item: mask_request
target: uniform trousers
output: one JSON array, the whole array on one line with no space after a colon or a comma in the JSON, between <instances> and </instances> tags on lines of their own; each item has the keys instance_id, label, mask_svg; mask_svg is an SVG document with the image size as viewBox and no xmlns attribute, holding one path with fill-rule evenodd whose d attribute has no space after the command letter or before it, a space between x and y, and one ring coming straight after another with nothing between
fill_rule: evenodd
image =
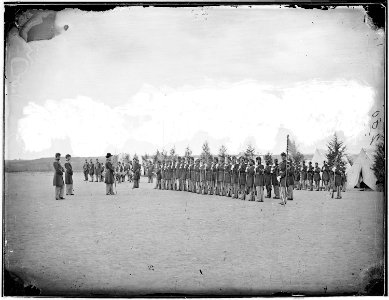
<instances>
[{"instance_id":1,"label":"uniform trousers","mask_svg":"<svg viewBox=\"0 0 389 300\"><path fill-rule=\"evenodd\" d=\"M266 185L267 195L268 198L271 198L271 193L272 189L270 184L268 185Z\"/></svg>"},{"instance_id":2,"label":"uniform trousers","mask_svg":"<svg viewBox=\"0 0 389 300\"><path fill-rule=\"evenodd\" d=\"M70 195L73 194L73 184L66 184L66 195Z\"/></svg>"},{"instance_id":3,"label":"uniform trousers","mask_svg":"<svg viewBox=\"0 0 389 300\"><path fill-rule=\"evenodd\" d=\"M91 182L95 181L94 180L93 176L94 178L94 174L92 174L94 173L90 174Z\"/></svg>"},{"instance_id":4,"label":"uniform trousers","mask_svg":"<svg viewBox=\"0 0 389 300\"><path fill-rule=\"evenodd\" d=\"M88 172L84 172L85 181L88 181Z\"/></svg>"},{"instance_id":5,"label":"uniform trousers","mask_svg":"<svg viewBox=\"0 0 389 300\"><path fill-rule=\"evenodd\" d=\"M139 188L139 181L137 178L135 181L134 179L133 188Z\"/></svg>"},{"instance_id":6,"label":"uniform trousers","mask_svg":"<svg viewBox=\"0 0 389 300\"><path fill-rule=\"evenodd\" d=\"M64 191L64 185L60 186L55 186L55 196L57 200L62 197L63 199Z\"/></svg>"},{"instance_id":7,"label":"uniform trousers","mask_svg":"<svg viewBox=\"0 0 389 300\"><path fill-rule=\"evenodd\" d=\"M273 185L275 197L274 195L275 198L280 198L280 187L277 185Z\"/></svg>"},{"instance_id":8,"label":"uniform trousers","mask_svg":"<svg viewBox=\"0 0 389 300\"><path fill-rule=\"evenodd\" d=\"M289 200L293 200L293 186L291 185L289 185L287 189L288 193L288 198Z\"/></svg>"},{"instance_id":9,"label":"uniform trousers","mask_svg":"<svg viewBox=\"0 0 389 300\"><path fill-rule=\"evenodd\" d=\"M114 195L113 186L113 184L106 184L106 194L109 195Z\"/></svg>"},{"instance_id":10,"label":"uniform trousers","mask_svg":"<svg viewBox=\"0 0 389 300\"><path fill-rule=\"evenodd\" d=\"M341 186L337 186L336 188L337 192L337 198L341 198L341 194L342 188Z\"/></svg>"},{"instance_id":11,"label":"uniform trousers","mask_svg":"<svg viewBox=\"0 0 389 300\"><path fill-rule=\"evenodd\" d=\"M256 201L261 202L263 202L264 192L264 187L262 186L256 186Z\"/></svg>"},{"instance_id":12,"label":"uniform trousers","mask_svg":"<svg viewBox=\"0 0 389 300\"><path fill-rule=\"evenodd\" d=\"M96 173L96 182L100 182L99 181L101 182L101 175Z\"/></svg>"}]
</instances>

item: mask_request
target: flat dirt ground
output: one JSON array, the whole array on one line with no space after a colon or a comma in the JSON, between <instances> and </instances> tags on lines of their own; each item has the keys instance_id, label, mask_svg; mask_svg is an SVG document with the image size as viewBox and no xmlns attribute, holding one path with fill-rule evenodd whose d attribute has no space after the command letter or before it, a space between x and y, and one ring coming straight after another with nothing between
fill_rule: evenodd
<instances>
[{"instance_id":1,"label":"flat dirt ground","mask_svg":"<svg viewBox=\"0 0 389 300\"><path fill-rule=\"evenodd\" d=\"M105 184L84 182L82 173L74 174L76 196L68 196L62 201L55 201L51 173L5 173L5 184L5 267L41 290L41 295L125 295L161 293L194 294L247 295L270 294L283 291L298 294L323 294L356 293L364 289L362 274L371 266L384 260L383 227L384 208L383 193L371 192L347 191L341 200L331 199L328 192L295 191L294 199L284 207L278 204L278 200L266 199L264 203L250 202L217 196L207 196L184 192L153 190L154 184L148 184L143 177L139 189L132 190L129 182L117 185L117 196L105 196Z\"/></svg>"}]
</instances>

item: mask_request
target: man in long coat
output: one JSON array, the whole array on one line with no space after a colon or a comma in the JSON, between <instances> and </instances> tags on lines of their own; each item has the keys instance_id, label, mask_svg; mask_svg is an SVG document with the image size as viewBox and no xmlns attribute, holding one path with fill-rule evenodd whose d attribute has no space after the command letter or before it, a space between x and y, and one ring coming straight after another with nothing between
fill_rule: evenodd
<instances>
[{"instance_id":1,"label":"man in long coat","mask_svg":"<svg viewBox=\"0 0 389 300\"><path fill-rule=\"evenodd\" d=\"M261 162L261 157L258 156L256 159L255 173L254 178L254 184L256 192L256 196L255 200L258 202L263 202L264 192L264 167L262 163Z\"/></svg>"},{"instance_id":2,"label":"man in long coat","mask_svg":"<svg viewBox=\"0 0 389 300\"><path fill-rule=\"evenodd\" d=\"M114 195L113 186L114 180L115 182L114 176L115 176L114 172L114 168L111 162L111 157L112 157L111 153L107 153L106 157L105 170L106 170L105 175L106 191L106 195Z\"/></svg>"},{"instance_id":3,"label":"man in long coat","mask_svg":"<svg viewBox=\"0 0 389 300\"><path fill-rule=\"evenodd\" d=\"M280 192L279 183L277 178L279 175L279 170L278 159L275 159L274 161L273 172L272 170L271 181L273 186L274 194L275 194L273 198L274 199L280 199Z\"/></svg>"},{"instance_id":4,"label":"man in long coat","mask_svg":"<svg viewBox=\"0 0 389 300\"><path fill-rule=\"evenodd\" d=\"M280 194L281 201L280 204L282 205L286 205L287 201L287 175L286 173L290 171L286 169L290 167L287 164L286 158L286 154L283 152L281 153L282 161L279 168L280 184L281 185Z\"/></svg>"},{"instance_id":5,"label":"man in long coat","mask_svg":"<svg viewBox=\"0 0 389 300\"><path fill-rule=\"evenodd\" d=\"M66 191L66 195L74 195L73 190L73 179L72 177L73 173L72 166L70 161L71 159L71 155L68 154L64 157L66 158L65 169L65 177Z\"/></svg>"},{"instance_id":6,"label":"man in long coat","mask_svg":"<svg viewBox=\"0 0 389 300\"><path fill-rule=\"evenodd\" d=\"M271 184L271 169L270 162L268 161L266 161L266 166L264 170L264 184L266 188L267 194L265 197L266 198L271 198L271 193L272 189Z\"/></svg>"},{"instance_id":7,"label":"man in long coat","mask_svg":"<svg viewBox=\"0 0 389 300\"><path fill-rule=\"evenodd\" d=\"M97 160L99 159L96 159L95 168L96 182L102 181L101 180L101 163Z\"/></svg>"},{"instance_id":8,"label":"man in long coat","mask_svg":"<svg viewBox=\"0 0 389 300\"><path fill-rule=\"evenodd\" d=\"M139 188L139 183L140 177L141 167L140 165L137 157L135 157L134 160L133 168L134 172L134 181L133 188Z\"/></svg>"},{"instance_id":9,"label":"man in long coat","mask_svg":"<svg viewBox=\"0 0 389 300\"><path fill-rule=\"evenodd\" d=\"M60 161L60 153L56 153L55 156L55 161L53 162L53 166L55 171L53 180L53 184L55 187L55 196L56 200L65 199L63 196L64 192L64 184L63 175L64 169L61 164Z\"/></svg>"},{"instance_id":10,"label":"man in long coat","mask_svg":"<svg viewBox=\"0 0 389 300\"><path fill-rule=\"evenodd\" d=\"M89 165L87 159L85 159L85 164L84 162L83 169L84 177L85 177L84 181L88 181L89 167Z\"/></svg>"},{"instance_id":11,"label":"man in long coat","mask_svg":"<svg viewBox=\"0 0 389 300\"><path fill-rule=\"evenodd\" d=\"M94 180L94 165L92 159L90 159L89 169L89 173L91 180L92 183Z\"/></svg>"}]
</instances>

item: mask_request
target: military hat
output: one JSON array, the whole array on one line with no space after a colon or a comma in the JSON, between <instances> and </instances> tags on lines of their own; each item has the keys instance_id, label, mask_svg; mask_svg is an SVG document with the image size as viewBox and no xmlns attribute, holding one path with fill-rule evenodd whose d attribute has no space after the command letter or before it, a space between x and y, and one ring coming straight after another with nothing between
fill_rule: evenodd
<instances>
[{"instance_id":1,"label":"military hat","mask_svg":"<svg viewBox=\"0 0 389 300\"><path fill-rule=\"evenodd\" d=\"M55 156L55 158L57 158L61 156L61 154L60 153L56 153Z\"/></svg>"},{"instance_id":2,"label":"military hat","mask_svg":"<svg viewBox=\"0 0 389 300\"><path fill-rule=\"evenodd\" d=\"M112 156L112 154L111 153L107 153L106 158L108 158Z\"/></svg>"},{"instance_id":3,"label":"military hat","mask_svg":"<svg viewBox=\"0 0 389 300\"><path fill-rule=\"evenodd\" d=\"M70 158L72 156L70 154L66 154L65 158Z\"/></svg>"},{"instance_id":4,"label":"military hat","mask_svg":"<svg viewBox=\"0 0 389 300\"><path fill-rule=\"evenodd\" d=\"M283 152L282 151L281 156L286 156L285 152Z\"/></svg>"},{"instance_id":5,"label":"military hat","mask_svg":"<svg viewBox=\"0 0 389 300\"><path fill-rule=\"evenodd\" d=\"M312 164L311 160L310 162L309 160L309 164Z\"/></svg>"}]
</instances>

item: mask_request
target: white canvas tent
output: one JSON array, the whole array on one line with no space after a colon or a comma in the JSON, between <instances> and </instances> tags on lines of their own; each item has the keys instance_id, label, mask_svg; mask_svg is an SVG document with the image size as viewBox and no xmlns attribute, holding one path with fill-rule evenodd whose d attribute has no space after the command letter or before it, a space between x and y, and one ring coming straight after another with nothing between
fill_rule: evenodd
<instances>
[{"instance_id":1,"label":"white canvas tent","mask_svg":"<svg viewBox=\"0 0 389 300\"><path fill-rule=\"evenodd\" d=\"M362 148L359 154L354 163L348 172L347 177L347 187L351 189L355 187L360 187L362 182L367 186L373 190L376 190L376 178L372 169L371 168L374 162L373 157L373 150L367 150Z\"/></svg>"},{"instance_id":2,"label":"white canvas tent","mask_svg":"<svg viewBox=\"0 0 389 300\"><path fill-rule=\"evenodd\" d=\"M313 166L315 166L316 161L317 162L320 168L321 166L322 168L324 160L325 161L327 161L327 156L326 158L325 152L324 150L316 149L312 159L311 161Z\"/></svg>"}]
</instances>

